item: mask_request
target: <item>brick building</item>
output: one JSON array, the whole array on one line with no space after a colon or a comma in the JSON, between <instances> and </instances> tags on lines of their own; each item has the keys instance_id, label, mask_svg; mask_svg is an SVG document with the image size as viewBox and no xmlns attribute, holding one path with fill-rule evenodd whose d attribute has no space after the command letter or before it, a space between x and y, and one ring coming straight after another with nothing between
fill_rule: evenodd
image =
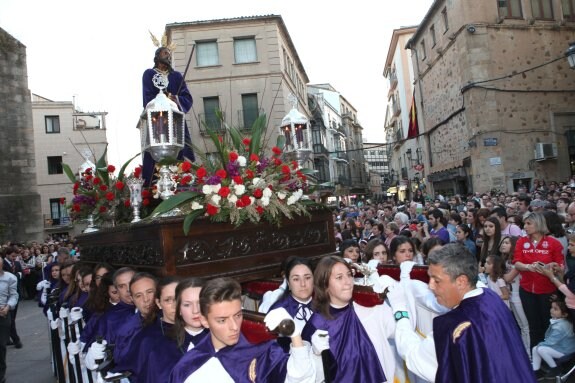
<instances>
[{"instance_id":1,"label":"brick building","mask_svg":"<svg viewBox=\"0 0 575 383\"><path fill-rule=\"evenodd\" d=\"M529 185L536 179L563 181L568 180L575 171L575 72L570 69L563 55L575 33L575 0L532 0L482 1L478 2L435 0L407 45L412 53L420 133L424 133L424 146L426 177L432 192L448 195L473 191L485 192L490 190L513 191L520 182Z\"/></svg>"}]
</instances>

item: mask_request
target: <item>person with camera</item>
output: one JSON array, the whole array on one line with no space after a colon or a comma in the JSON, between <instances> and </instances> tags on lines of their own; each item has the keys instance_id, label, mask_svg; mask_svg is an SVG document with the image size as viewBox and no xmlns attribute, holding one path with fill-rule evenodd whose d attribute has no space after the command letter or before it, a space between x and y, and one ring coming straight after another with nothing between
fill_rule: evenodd
<instances>
[{"instance_id":1,"label":"person with camera","mask_svg":"<svg viewBox=\"0 0 575 383\"><path fill-rule=\"evenodd\" d=\"M527 236L518 238L513 256L515 268L521 274L520 287L519 291L522 304L529 324L530 338L532 346L544 340L545 331L548 325L550 317L550 297L557 292L556 286L541 272L541 268L547 267L553 262L563 267L564 265L563 247L560 242L548 234L548 229L544 215L540 213L529 213L525 219L524 226Z\"/></svg>"}]
</instances>

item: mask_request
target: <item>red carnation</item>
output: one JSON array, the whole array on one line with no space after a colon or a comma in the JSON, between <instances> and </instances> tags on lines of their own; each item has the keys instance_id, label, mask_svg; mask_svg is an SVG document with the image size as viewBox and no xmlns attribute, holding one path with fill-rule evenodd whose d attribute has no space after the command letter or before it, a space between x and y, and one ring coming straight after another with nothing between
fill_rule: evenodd
<instances>
[{"instance_id":1,"label":"red carnation","mask_svg":"<svg viewBox=\"0 0 575 383\"><path fill-rule=\"evenodd\" d=\"M93 178L93 184L96 185L100 184L101 183L101 179L97 177Z\"/></svg>"},{"instance_id":2,"label":"red carnation","mask_svg":"<svg viewBox=\"0 0 575 383\"><path fill-rule=\"evenodd\" d=\"M219 208L213 205L209 204L208 203L206 211L208 215L212 216L218 213Z\"/></svg>"},{"instance_id":3,"label":"red carnation","mask_svg":"<svg viewBox=\"0 0 575 383\"><path fill-rule=\"evenodd\" d=\"M248 144L249 146L251 142L250 138L244 138L242 141L244 145L248 146Z\"/></svg>"},{"instance_id":4,"label":"red carnation","mask_svg":"<svg viewBox=\"0 0 575 383\"><path fill-rule=\"evenodd\" d=\"M290 174L291 170L290 170L289 166L285 165L283 165L281 169L282 173L286 174Z\"/></svg>"},{"instance_id":5,"label":"red carnation","mask_svg":"<svg viewBox=\"0 0 575 383\"><path fill-rule=\"evenodd\" d=\"M274 158L273 160L275 165L278 166L279 166L283 163L282 162L279 158Z\"/></svg>"},{"instance_id":6,"label":"red carnation","mask_svg":"<svg viewBox=\"0 0 575 383\"><path fill-rule=\"evenodd\" d=\"M73 210L77 212L78 212L82 209L81 208L79 204L74 204L73 206Z\"/></svg>"},{"instance_id":7,"label":"red carnation","mask_svg":"<svg viewBox=\"0 0 575 383\"><path fill-rule=\"evenodd\" d=\"M144 198L146 199L143 199L142 204L144 206L148 206L150 204L150 200L148 198Z\"/></svg>"},{"instance_id":8,"label":"red carnation","mask_svg":"<svg viewBox=\"0 0 575 383\"><path fill-rule=\"evenodd\" d=\"M242 184L243 184L243 180L241 176L235 176L232 178L235 183L239 185Z\"/></svg>"},{"instance_id":9,"label":"red carnation","mask_svg":"<svg viewBox=\"0 0 575 383\"><path fill-rule=\"evenodd\" d=\"M128 208L129 208L131 204L130 205L130 200L125 200L124 202L124 206Z\"/></svg>"},{"instance_id":10,"label":"red carnation","mask_svg":"<svg viewBox=\"0 0 575 383\"><path fill-rule=\"evenodd\" d=\"M229 159L231 162L235 162L238 158L238 154L235 152L230 152L229 155Z\"/></svg>"},{"instance_id":11,"label":"red carnation","mask_svg":"<svg viewBox=\"0 0 575 383\"><path fill-rule=\"evenodd\" d=\"M298 168L299 166L297 162L296 161L292 161L291 163L292 167L294 170Z\"/></svg>"},{"instance_id":12,"label":"red carnation","mask_svg":"<svg viewBox=\"0 0 575 383\"><path fill-rule=\"evenodd\" d=\"M258 162L259 160L259 156L257 154L253 153L254 154L251 154L249 159L250 159L251 162Z\"/></svg>"},{"instance_id":13,"label":"red carnation","mask_svg":"<svg viewBox=\"0 0 575 383\"><path fill-rule=\"evenodd\" d=\"M99 189L102 191L106 191L108 190L108 186L106 185L100 185Z\"/></svg>"},{"instance_id":14,"label":"red carnation","mask_svg":"<svg viewBox=\"0 0 575 383\"><path fill-rule=\"evenodd\" d=\"M262 190L258 188L254 190L253 195L254 197L259 199L260 198L261 198L263 194Z\"/></svg>"},{"instance_id":15,"label":"red carnation","mask_svg":"<svg viewBox=\"0 0 575 383\"><path fill-rule=\"evenodd\" d=\"M261 215L262 215L264 211L264 208L260 206L258 206L257 205L256 210L260 216Z\"/></svg>"},{"instance_id":16,"label":"red carnation","mask_svg":"<svg viewBox=\"0 0 575 383\"><path fill-rule=\"evenodd\" d=\"M106 212L107 209L106 206L100 206L99 208L99 212L102 213Z\"/></svg>"},{"instance_id":17,"label":"red carnation","mask_svg":"<svg viewBox=\"0 0 575 383\"><path fill-rule=\"evenodd\" d=\"M244 195L239 199L243 202L244 206L248 206L251 205L251 200L249 196L248 195Z\"/></svg>"},{"instance_id":18,"label":"red carnation","mask_svg":"<svg viewBox=\"0 0 575 383\"><path fill-rule=\"evenodd\" d=\"M223 186L222 186L218 192L219 195L224 198L228 197L229 193L230 195L230 191L229 187Z\"/></svg>"},{"instance_id":19,"label":"red carnation","mask_svg":"<svg viewBox=\"0 0 575 383\"><path fill-rule=\"evenodd\" d=\"M122 190L124 188L125 184L121 181L117 181L115 185L115 188L118 190Z\"/></svg>"},{"instance_id":20,"label":"red carnation","mask_svg":"<svg viewBox=\"0 0 575 383\"><path fill-rule=\"evenodd\" d=\"M116 169L115 166L111 165L109 165L107 166L107 170L109 173L113 173L115 170Z\"/></svg>"},{"instance_id":21,"label":"red carnation","mask_svg":"<svg viewBox=\"0 0 575 383\"><path fill-rule=\"evenodd\" d=\"M106 192L105 198L109 201L110 201L114 200L115 197L113 192L108 192L107 194Z\"/></svg>"},{"instance_id":22,"label":"red carnation","mask_svg":"<svg viewBox=\"0 0 575 383\"><path fill-rule=\"evenodd\" d=\"M223 136L218 136L218 140L221 144L223 141Z\"/></svg>"},{"instance_id":23,"label":"red carnation","mask_svg":"<svg viewBox=\"0 0 575 383\"><path fill-rule=\"evenodd\" d=\"M93 176L90 174L89 174L85 176L85 180L88 181L92 180Z\"/></svg>"},{"instance_id":24,"label":"red carnation","mask_svg":"<svg viewBox=\"0 0 575 383\"><path fill-rule=\"evenodd\" d=\"M203 167L201 167L197 169L196 172L197 177L201 179L202 178L204 178L207 174L207 172L205 168Z\"/></svg>"},{"instance_id":25,"label":"red carnation","mask_svg":"<svg viewBox=\"0 0 575 383\"><path fill-rule=\"evenodd\" d=\"M192 180L191 176L187 175L183 177L182 178L180 182L181 185L188 185L191 181Z\"/></svg>"},{"instance_id":26,"label":"red carnation","mask_svg":"<svg viewBox=\"0 0 575 383\"><path fill-rule=\"evenodd\" d=\"M139 166L134 169L134 177L139 178L141 176L142 170L141 166Z\"/></svg>"},{"instance_id":27,"label":"red carnation","mask_svg":"<svg viewBox=\"0 0 575 383\"><path fill-rule=\"evenodd\" d=\"M282 150L279 147L275 146L273 148L272 146L272 151L274 154L278 156L282 154Z\"/></svg>"},{"instance_id":28,"label":"red carnation","mask_svg":"<svg viewBox=\"0 0 575 383\"><path fill-rule=\"evenodd\" d=\"M91 174L92 170L91 168L88 168L84 170L85 174Z\"/></svg>"},{"instance_id":29,"label":"red carnation","mask_svg":"<svg viewBox=\"0 0 575 383\"><path fill-rule=\"evenodd\" d=\"M249 179L253 179L254 177L255 176L253 171L249 169L246 170L246 175Z\"/></svg>"},{"instance_id":30,"label":"red carnation","mask_svg":"<svg viewBox=\"0 0 575 383\"><path fill-rule=\"evenodd\" d=\"M223 179L227 177L227 172L225 170L221 169L220 169L215 172L215 175Z\"/></svg>"},{"instance_id":31,"label":"red carnation","mask_svg":"<svg viewBox=\"0 0 575 383\"><path fill-rule=\"evenodd\" d=\"M63 197L61 198L60 199L60 203L61 205L65 204L66 199Z\"/></svg>"},{"instance_id":32,"label":"red carnation","mask_svg":"<svg viewBox=\"0 0 575 383\"><path fill-rule=\"evenodd\" d=\"M143 198L149 198L150 196L150 191L146 189L144 189L141 194Z\"/></svg>"},{"instance_id":33,"label":"red carnation","mask_svg":"<svg viewBox=\"0 0 575 383\"><path fill-rule=\"evenodd\" d=\"M186 173L190 171L191 167L192 166L190 162L186 161L184 161L181 166L182 171Z\"/></svg>"},{"instance_id":34,"label":"red carnation","mask_svg":"<svg viewBox=\"0 0 575 383\"><path fill-rule=\"evenodd\" d=\"M75 191L79 188L80 184L79 182L75 182L73 186L73 190Z\"/></svg>"}]
</instances>

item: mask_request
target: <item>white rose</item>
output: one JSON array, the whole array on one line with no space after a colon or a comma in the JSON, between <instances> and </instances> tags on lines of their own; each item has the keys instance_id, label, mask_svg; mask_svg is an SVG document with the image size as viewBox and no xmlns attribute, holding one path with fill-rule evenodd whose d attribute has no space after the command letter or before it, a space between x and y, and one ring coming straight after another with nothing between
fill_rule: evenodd
<instances>
[{"instance_id":1,"label":"white rose","mask_svg":"<svg viewBox=\"0 0 575 383\"><path fill-rule=\"evenodd\" d=\"M264 195L261 199L261 203L264 207L269 205L270 201L270 198L265 196Z\"/></svg>"},{"instance_id":2,"label":"white rose","mask_svg":"<svg viewBox=\"0 0 575 383\"><path fill-rule=\"evenodd\" d=\"M267 186L263 191L263 197L265 197L269 199L272 195L272 191Z\"/></svg>"},{"instance_id":3,"label":"white rose","mask_svg":"<svg viewBox=\"0 0 575 383\"><path fill-rule=\"evenodd\" d=\"M243 156L238 156L238 157L237 161L240 167L245 167L247 162L247 159Z\"/></svg>"},{"instance_id":4,"label":"white rose","mask_svg":"<svg viewBox=\"0 0 575 383\"><path fill-rule=\"evenodd\" d=\"M178 166L176 165L171 165L170 164L169 169L172 173L176 173L178 170Z\"/></svg>"},{"instance_id":5,"label":"white rose","mask_svg":"<svg viewBox=\"0 0 575 383\"><path fill-rule=\"evenodd\" d=\"M212 190L211 185L203 185L202 188L202 193L206 195L208 195L212 193Z\"/></svg>"},{"instance_id":6,"label":"white rose","mask_svg":"<svg viewBox=\"0 0 575 383\"><path fill-rule=\"evenodd\" d=\"M212 185L211 188L213 193L218 193L221 188L221 184L216 184L218 185Z\"/></svg>"},{"instance_id":7,"label":"white rose","mask_svg":"<svg viewBox=\"0 0 575 383\"><path fill-rule=\"evenodd\" d=\"M245 186L243 184L239 184L234 186L234 190L236 195L239 196L245 193Z\"/></svg>"},{"instance_id":8,"label":"white rose","mask_svg":"<svg viewBox=\"0 0 575 383\"><path fill-rule=\"evenodd\" d=\"M288 198L286 203L288 206L294 204L297 200L297 198L293 195L289 197Z\"/></svg>"},{"instance_id":9,"label":"white rose","mask_svg":"<svg viewBox=\"0 0 575 383\"><path fill-rule=\"evenodd\" d=\"M197 201L193 201L191 206L192 210L196 210L203 209L203 205L199 204Z\"/></svg>"},{"instance_id":10,"label":"white rose","mask_svg":"<svg viewBox=\"0 0 575 383\"><path fill-rule=\"evenodd\" d=\"M212 201L214 205L219 207L221 205L219 205L221 200L221 196L216 194L211 197L211 201Z\"/></svg>"},{"instance_id":11,"label":"white rose","mask_svg":"<svg viewBox=\"0 0 575 383\"><path fill-rule=\"evenodd\" d=\"M257 185L260 181L261 179L257 177L255 177L254 179L253 177L252 184L255 186L253 187L257 187Z\"/></svg>"},{"instance_id":12,"label":"white rose","mask_svg":"<svg viewBox=\"0 0 575 383\"><path fill-rule=\"evenodd\" d=\"M277 195L280 200L281 200L285 199L286 195L284 192L278 192Z\"/></svg>"},{"instance_id":13,"label":"white rose","mask_svg":"<svg viewBox=\"0 0 575 383\"><path fill-rule=\"evenodd\" d=\"M230 203L235 205L235 203L236 203L238 199L236 195L232 194L229 197L228 195L228 200Z\"/></svg>"}]
</instances>

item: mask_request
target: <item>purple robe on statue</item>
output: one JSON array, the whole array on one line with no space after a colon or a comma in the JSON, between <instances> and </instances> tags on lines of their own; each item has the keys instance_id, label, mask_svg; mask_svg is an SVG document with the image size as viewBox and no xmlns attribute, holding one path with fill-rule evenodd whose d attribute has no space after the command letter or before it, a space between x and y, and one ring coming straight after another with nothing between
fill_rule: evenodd
<instances>
[{"instance_id":1,"label":"purple robe on statue","mask_svg":"<svg viewBox=\"0 0 575 383\"><path fill-rule=\"evenodd\" d=\"M537 382L528 356L522 342L519 329L509 309L497 294L488 289L483 289L482 294L464 299L456 308L434 319L433 324L433 333L438 364L438 368L435 381L439 383L455 382L460 383Z\"/></svg>"},{"instance_id":2,"label":"purple robe on statue","mask_svg":"<svg viewBox=\"0 0 575 383\"><path fill-rule=\"evenodd\" d=\"M360 383L367 382L380 383L386 381L386 377L376 352L375 348L354 309L352 302L343 308L336 308L330 307L330 313L334 319L327 319L317 312L314 313L302 332L302 338L311 342L311 338L316 330L326 330L329 334L329 339L331 367L329 373L333 382ZM393 376L393 370L388 375Z\"/></svg>"},{"instance_id":3,"label":"purple robe on statue","mask_svg":"<svg viewBox=\"0 0 575 383\"><path fill-rule=\"evenodd\" d=\"M185 114L191 109L193 102L192 96L185 82L181 73L176 71L171 71L168 76L169 83L166 92L176 96L178 105L181 111ZM157 72L153 69L146 69L142 77L143 97L143 107L146 108L147 104L156 97L159 91L152 83L152 78ZM146 185L150 185L154 171L155 162L149 153L145 151L143 160L142 173ZM194 162L195 157L191 146L191 138L186 122L185 125L185 146L178 156L179 161L185 157ZM180 90L178 95L178 89Z\"/></svg>"},{"instance_id":4,"label":"purple robe on statue","mask_svg":"<svg viewBox=\"0 0 575 383\"><path fill-rule=\"evenodd\" d=\"M210 336L206 336L191 350L182 357L173 369L170 378L170 383L182 383L212 357L217 358L234 381L238 383L251 383L250 375L250 367L255 364L255 374L258 383L277 383L284 382L287 374L287 364L289 357L275 341L270 341L257 344L250 344L241 333L237 345L225 347L216 352Z\"/></svg>"},{"instance_id":5,"label":"purple robe on statue","mask_svg":"<svg viewBox=\"0 0 575 383\"><path fill-rule=\"evenodd\" d=\"M171 372L174 367L187 351L190 344L196 345L205 337L210 333L207 329L195 336L185 333L184 344L180 347L177 346L177 341L171 337L173 326L160 320L154 326L150 326L144 329L139 335L142 339L138 353L138 359L137 363L134 367L134 372L138 378L138 383L147 383L168 382Z\"/></svg>"}]
</instances>

